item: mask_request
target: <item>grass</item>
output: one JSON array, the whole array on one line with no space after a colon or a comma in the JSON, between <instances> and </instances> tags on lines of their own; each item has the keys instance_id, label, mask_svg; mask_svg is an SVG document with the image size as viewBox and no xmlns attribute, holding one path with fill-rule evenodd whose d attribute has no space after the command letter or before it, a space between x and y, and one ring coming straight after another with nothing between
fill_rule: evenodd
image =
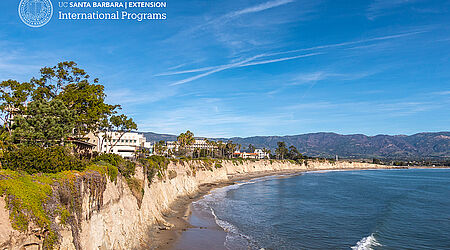
<instances>
[{"instance_id":1,"label":"grass","mask_svg":"<svg viewBox=\"0 0 450 250\"><path fill-rule=\"evenodd\" d=\"M144 194L144 182L141 180L137 179L133 177L129 177L131 178L126 178L127 183L133 195L134 196L136 197L138 204L139 207L141 207L142 201Z\"/></svg>"},{"instance_id":2,"label":"grass","mask_svg":"<svg viewBox=\"0 0 450 250\"><path fill-rule=\"evenodd\" d=\"M58 228L55 218L59 216L59 224L64 225L69 223L74 215L74 211L80 210L81 206L78 200L81 196L80 191L76 186L82 177L93 178L97 175L108 176L111 181L116 181L118 174L117 168L109 164L102 164L98 165L90 165L83 172L75 171L65 171L57 173L39 173L30 175L25 172L21 172L4 169L0 169L0 196L4 197L9 211L11 224L14 229L23 232L27 231L31 223L40 227L45 234L44 246L51 249L58 240L58 235L54 228ZM87 181L91 188L97 188L92 185L93 181Z\"/></svg>"},{"instance_id":3,"label":"grass","mask_svg":"<svg viewBox=\"0 0 450 250\"><path fill-rule=\"evenodd\" d=\"M28 218L32 217L35 223L41 227L45 227L51 223L49 217L45 211L43 205L45 203L52 193L51 185L49 184L50 180L47 176L39 175L30 175L9 170L0 170L0 195L2 196L7 195L7 205L10 210L10 218L13 228L19 231L26 231L28 228L29 222Z\"/></svg>"}]
</instances>

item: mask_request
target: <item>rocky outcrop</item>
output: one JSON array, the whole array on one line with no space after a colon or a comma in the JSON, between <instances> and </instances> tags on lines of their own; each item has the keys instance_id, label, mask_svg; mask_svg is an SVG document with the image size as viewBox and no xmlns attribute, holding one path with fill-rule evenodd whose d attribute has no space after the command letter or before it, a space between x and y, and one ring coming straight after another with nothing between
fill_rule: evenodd
<instances>
[{"instance_id":1,"label":"rocky outcrop","mask_svg":"<svg viewBox=\"0 0 450 250\"><path fill-rule=\"evenodd\" d=\"M128 186L124 178L119 177L114 183L106 178L106 183L101 188L102 194L92 195L92 187L85 179L82 186L81 209L77 228L72 225L63 226L59 227L59 241L57 245L61 249L128 249L142 247L147 238L149 226L157 224L163 226L170 226L163 220L163 214L169 210L171 205L178 197L186 195L194 195L197 191L199 186L203 184L227 181L230 175L252 173L268 171L303 170L342 169L385 168L387 167L372 164L341 162L337 163L327 162L310 162L302 165L287 161L264 160L260 161L223 161L219 163L208 163L204 161L179 161L170 163L165 178L155 178L149 186L142 169L137 169L135 177L143 181L144 194L140 205ZM0 249L40 249L43 245L43 240L35 231L40 231L30 225L28 232L19 232L13 229L9 220L9 211L6 207L4 196L0 200ZM102 197L101 201L94 197Z\"/></svg>"}]
</instances>

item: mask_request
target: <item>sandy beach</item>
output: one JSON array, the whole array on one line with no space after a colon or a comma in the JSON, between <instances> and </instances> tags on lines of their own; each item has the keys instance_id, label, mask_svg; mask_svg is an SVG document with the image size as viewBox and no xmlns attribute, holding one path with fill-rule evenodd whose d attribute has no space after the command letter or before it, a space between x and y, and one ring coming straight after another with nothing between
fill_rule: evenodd
<instances>
[{"instance_id":1,"label":"sandy beach","mask_svg":"<svg viewBox=\"0 0 450 250\"><path fill-rule=\"evenodd\" d=\"M198 214L200 213L192 209L192 203L199 200L213 190L219 188L234 184L241 181L247 181L252 179L270 176L296 175L306 171L299 170L294 171L269 171L254 173L237 174L229 176L229 181L207 184L200 186L196 195L192 196L184 196L180 197L172 204L170 212L164 215L165 220L173 225L173 227L161 226L156 226L151 229L150 232L147 248L154 249L201 249L206 247L210 249L226 249L223 244L225 240L226 234L221 227L216 224L213 217L207 213Z\"/></svg>"}]
</instances>

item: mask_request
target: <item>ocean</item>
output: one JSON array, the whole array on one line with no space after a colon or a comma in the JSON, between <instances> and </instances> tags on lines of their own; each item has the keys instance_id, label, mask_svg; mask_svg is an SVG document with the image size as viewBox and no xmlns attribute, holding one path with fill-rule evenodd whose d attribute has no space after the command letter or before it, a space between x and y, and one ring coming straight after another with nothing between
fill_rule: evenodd
<instances>
[{"instance_id":1,"label":"ocean","mask_svg":"<svg viewBox=\"0 0 450 250\"><path fill-rule=\"evenodd\" d=\"M261 178L214 190L202 199L193 203L192 208L197 222L203 218L211 217L225 232L223 242L215 243L209 248L238 249L450 249L450 169L404 169L400 170L377 170L310 172L294 176L277 176Z\"/></svg>"}]
</instances>

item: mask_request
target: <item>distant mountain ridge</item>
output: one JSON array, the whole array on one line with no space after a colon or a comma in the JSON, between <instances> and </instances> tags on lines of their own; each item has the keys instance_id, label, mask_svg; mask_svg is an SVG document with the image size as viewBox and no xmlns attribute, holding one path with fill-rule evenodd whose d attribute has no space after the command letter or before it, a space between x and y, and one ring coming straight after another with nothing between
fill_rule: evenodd
<instances>
[{"instance_id":1,"label":"distant mountain ridge","mask_svg":"<svg viewBox=\"0 0 450 250\"><path fill-rule=\"evenodd\" d=\"M309 156L322 157L333 157L337 155L344 158L414 158L450 158L450 132L432 132L420 133L412 135L384 135L368 136L361 134L343 135L335 133L323 132L314 133L286 136L258 136L243 138L239 137L227 138L210 138L213 140L232 141L246 147L251 144L258 148L270 148L273 153L277 146L277 142L284 141L288 146L293 145L302 153ZM144 133L147 139L152 141L167 140L176 140L176 135L159 134L150 132Z\"/></svg>"}]
</instances>

